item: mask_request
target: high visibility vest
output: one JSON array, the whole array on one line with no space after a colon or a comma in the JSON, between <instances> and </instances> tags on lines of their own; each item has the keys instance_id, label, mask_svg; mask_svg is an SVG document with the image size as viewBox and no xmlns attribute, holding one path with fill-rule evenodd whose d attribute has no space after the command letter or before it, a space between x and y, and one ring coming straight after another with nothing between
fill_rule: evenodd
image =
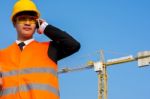
<instances>
[{"instance_id":1,"label":"high visibility vest","mask_svg":"<svg viewBox=\"0 0 150 99\"><path fill-rule=\"evenodd\" d=\"M57 73L57 64L50 59L47 54L48 50L49 43L40 43L36 41L32 41L29 45L27 45L23 51L21 51L16 43L13 44L7 48L1 51L0 56L0 66L2 67L3 85L3 89L2 94L0 97L0 99L58 99L60 98L59 93L59 87Z\"/></svg>"}]
</instances>

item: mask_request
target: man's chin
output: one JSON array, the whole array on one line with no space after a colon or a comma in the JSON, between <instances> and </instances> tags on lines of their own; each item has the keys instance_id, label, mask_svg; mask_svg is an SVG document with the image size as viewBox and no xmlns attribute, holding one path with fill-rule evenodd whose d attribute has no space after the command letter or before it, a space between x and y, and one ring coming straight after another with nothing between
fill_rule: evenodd
<instances>
[{"instance_id":1,"label":"man's chin","mask_svg":"<svg viewBox=\"0 0 150 99\"><path fill-rule=\"evenodd\" d=\"M26 32L24 32L23 36L26 38L30 38L34 35L33 34Z\"/></svg>"}]
</instances>

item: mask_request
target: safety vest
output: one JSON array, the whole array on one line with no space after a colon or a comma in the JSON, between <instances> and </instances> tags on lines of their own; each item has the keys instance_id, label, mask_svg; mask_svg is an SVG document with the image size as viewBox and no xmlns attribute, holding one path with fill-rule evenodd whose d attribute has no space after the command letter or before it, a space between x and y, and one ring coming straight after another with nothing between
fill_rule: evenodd
<instances>
[{"instance_id":1,"label":"safety vest","mask_svg":"<svg viewBox=\"0 0 150 99\"><path fill-rule=\"evenodd\" d=\"M21 51L16 43L13 44L7 48L3 50L2 51L0 54L0 66L2 67L3 85L3 89L2 94L0 97L0 99L60 99L59 92L59 87L57 73L57 64L50 59L47 54L48 50L49 43L40 43L36 41L32 41L29 45L27 45L23 51Z\"/></svg>"}]
</instances>

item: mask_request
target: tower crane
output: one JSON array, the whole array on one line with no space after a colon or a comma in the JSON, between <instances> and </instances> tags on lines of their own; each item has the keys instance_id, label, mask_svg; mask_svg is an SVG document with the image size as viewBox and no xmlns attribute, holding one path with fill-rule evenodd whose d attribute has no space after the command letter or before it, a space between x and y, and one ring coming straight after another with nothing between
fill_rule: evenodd
<instances>
[{"instance_id":1,"label":"tower crane","mask_svg":"<svg viewBox=\"0 0 150 99\"><path fill-rule=\"evenodd\" d=\"M127 56L114 59L112 59L105 61L104 56L104 51L102 50L100 50L100 61L95 62L93 61L89 61L87 64L77 68L64 68L58 71L58 74L73 72L80 71L88 69L90 69L94 68L94 69L98 76L98 99L108 99L107 92L108 92L107 89L108 89L107 86L107 67L111 66L112 65L125 63L134 61L138 61L138 65L139 67L143 67L149 65L150 63L150 51L139 52L137 56L135 57L134 57L131 55Z\"/></svg>"}]
</instances>

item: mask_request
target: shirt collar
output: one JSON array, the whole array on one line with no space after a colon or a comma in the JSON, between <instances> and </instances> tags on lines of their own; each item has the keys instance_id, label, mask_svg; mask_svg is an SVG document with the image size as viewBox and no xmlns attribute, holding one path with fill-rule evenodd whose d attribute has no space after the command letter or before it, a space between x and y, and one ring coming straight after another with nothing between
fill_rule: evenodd
<instances>
[{"instance_id":1,"label":"shirt collar","mask_svg":"<svg viewBox=\"0 0 150 99\"><path fill-rule=\"evenodd\" d=\"M26 43L24 44L27 45L33 41L35 40L32 38L31 39L24 41L16 40L17 45L18 44L22 42Z\"/></svg>"}]
</instances>

